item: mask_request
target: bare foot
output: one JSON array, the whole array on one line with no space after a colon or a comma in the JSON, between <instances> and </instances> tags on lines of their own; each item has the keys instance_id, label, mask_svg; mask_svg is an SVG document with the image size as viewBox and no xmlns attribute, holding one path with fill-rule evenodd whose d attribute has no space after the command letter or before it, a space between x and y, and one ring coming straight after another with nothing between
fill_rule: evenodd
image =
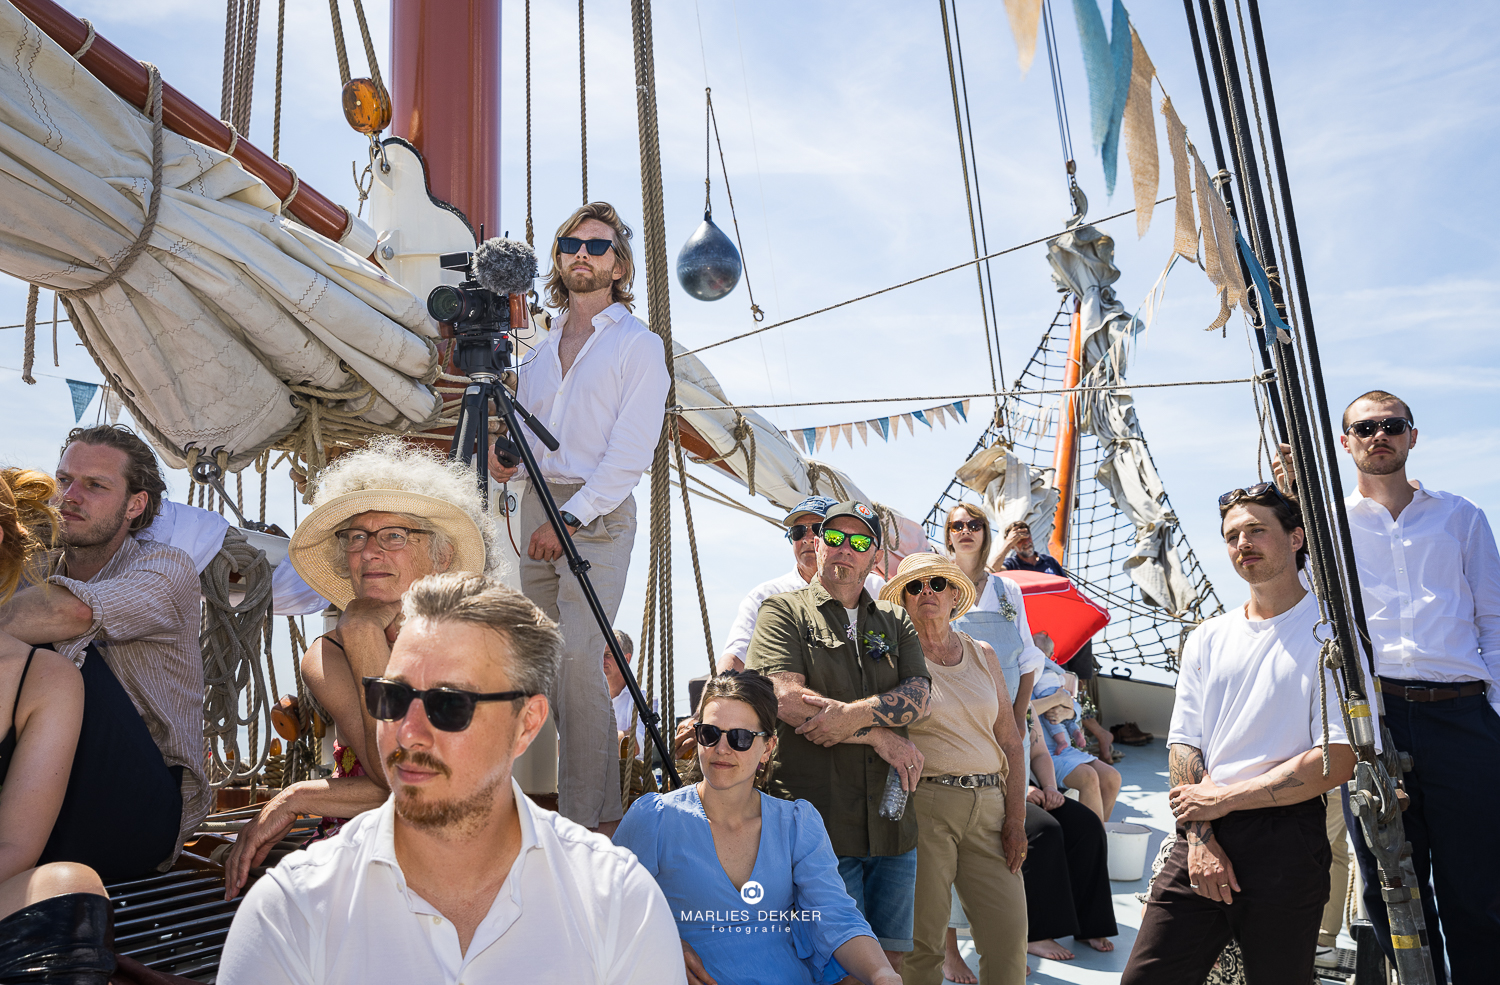
<instances>
[{"instance_id":1,"label":"bare foot","mask_svg":"<svg viewBox=\"0 0 1500 985\"><path fill-rule=\"evenodd\" d=\"M1106 938L1092 938L1090 939L1083 939L1083 942L1097 951L1104 952L1112 952L1114 948L1113 942Z\"/></svg>"},{"instance_id":2,"label":"bare foot","mask_svg":"<svg viewBox=\"0 0 1500 985\"><path fill-rule=\"evenodd\" d=\"M958 949L957 936L953 928L948 929L945 939L945 949L943 967L943 976L945 980L963 985L978 985L978 979L969 968Z\"/></svg>"},{"instance_id":3,"label":"bare foot","mask_svg":"<svg viewBox=\"0 0 1500 985\"><path fill-rule=\"evenodd\" d=\"M1046 959L1062 961L1074 959L1075 955L1060 945L1053 939L1045 939L1028 943L1027 953Z\"/></svg>"}]
</instances>

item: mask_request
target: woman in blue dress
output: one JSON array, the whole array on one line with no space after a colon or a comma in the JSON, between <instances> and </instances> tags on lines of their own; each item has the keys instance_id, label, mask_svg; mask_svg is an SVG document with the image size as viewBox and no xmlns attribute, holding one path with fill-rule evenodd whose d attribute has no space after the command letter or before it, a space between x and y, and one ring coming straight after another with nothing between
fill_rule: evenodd
<instances>
[{"instance_id":1,"label":"woman in blue dress","mask_svg":"<svg viewBox=\"0 0 1500 985\"><path fill-rule=\"evenodd\" d=\"M760 673L730 671L707 681L695 719L699 780L665 795L647 794L634 803L614 835L614 842L631 850L658 881L678 922L689 985L785 985L841 981L847 973L868 985L899 985L901 979L892 969L869 926L846 891L820 815L807 801L783 801L761 792L773 768L777 706L773 684Z\"/></svg>"}]
</instances>

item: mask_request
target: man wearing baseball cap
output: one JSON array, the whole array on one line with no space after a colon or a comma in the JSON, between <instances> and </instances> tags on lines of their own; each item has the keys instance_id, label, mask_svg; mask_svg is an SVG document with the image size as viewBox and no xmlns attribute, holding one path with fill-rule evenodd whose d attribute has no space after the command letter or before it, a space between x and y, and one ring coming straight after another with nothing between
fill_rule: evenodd
<instances>
[{"instance_id":1,"label":"man wearing baseball cap","mask_svg":"<svg viewBox=\"0 0 1500 985\"><path fill-rule=\"evenodd\" d=\"M931 678L913 623L904 608L876 599L864 588L881 544L881 522L868 504L850 501L827 508L817 544L817 576L804 588L768 597L761 605L746 660L747 668L767 674L775 685L778 702L778 769L769 792L788 799L806 799L820 811L846 886L898 973L904 954L912 949L918 823L912 810L891 821L879 813L888 775L894 770L904 791L914 791L921 775L923 756L907 736L907 726L927 716Z\"/></svg>"},{"instance_id":2,"label":"man wearing baseball cap","mask_svg":"<svg viewBox=\"0 0 1500 985\"><path fill-rule=\"evenodd\" d=\"M802 500L785 516L783 523L787 528L785 535L792 548L795 568L785 574L759 584L749 592L741 603L722 647L717 669L720 673L730 670L740 671L746 667L744 662L754 630L761 603L770 596L801 589L808 585L817 574L817 547L825 514L837 504L831 497L815 495ZM865 586L871 597L877 597L885 582L879 575L872 573L866 577Z\"/></svg>"}]
</instances>

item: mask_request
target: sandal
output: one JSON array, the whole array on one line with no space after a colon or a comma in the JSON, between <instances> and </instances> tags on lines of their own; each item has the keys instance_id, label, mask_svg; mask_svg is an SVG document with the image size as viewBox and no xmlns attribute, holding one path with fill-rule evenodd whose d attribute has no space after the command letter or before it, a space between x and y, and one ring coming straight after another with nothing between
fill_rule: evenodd
<instances>
[{"instance_id":1,"label":"sandal","mask_svg":"<svg viewBox=\"0 0 1500 985\"><path fill-rule=\"evenodd\" d=\"M1127 722L1110 726L1110 731L1117 742L1128 745L1141 746L1149 744L1155 738L1152 734L1141 730L1135 722Z\"/></svg>"}]
</instances>

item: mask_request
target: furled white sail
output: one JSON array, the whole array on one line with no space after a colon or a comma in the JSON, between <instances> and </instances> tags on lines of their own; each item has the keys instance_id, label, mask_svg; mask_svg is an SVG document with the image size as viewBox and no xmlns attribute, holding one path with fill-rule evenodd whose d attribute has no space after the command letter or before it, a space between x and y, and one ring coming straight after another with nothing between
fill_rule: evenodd
<instances>
[{"instance_id":1,"label":"furled white sail","mask_svg":"<svg viewBox=\"0 0 1500 985\"><path fill-rule=\"evenodd\" d=\"M140 108L126 104L10 4L0 4L0 270L69 299L81 337L169 465L182 468L194 453L217 455L239 468L268 446L320 441L319 418L326 414L346 427L407 428L433 418L440 402L427 384L436 374L435 329L419 299L363 258L288 218L273 192L225 154L169 131L162 132L160 203L154 232L118 282L91 292L124 261L144 226L153 190L153 122Z\"/></svg>"}]
</instances>

